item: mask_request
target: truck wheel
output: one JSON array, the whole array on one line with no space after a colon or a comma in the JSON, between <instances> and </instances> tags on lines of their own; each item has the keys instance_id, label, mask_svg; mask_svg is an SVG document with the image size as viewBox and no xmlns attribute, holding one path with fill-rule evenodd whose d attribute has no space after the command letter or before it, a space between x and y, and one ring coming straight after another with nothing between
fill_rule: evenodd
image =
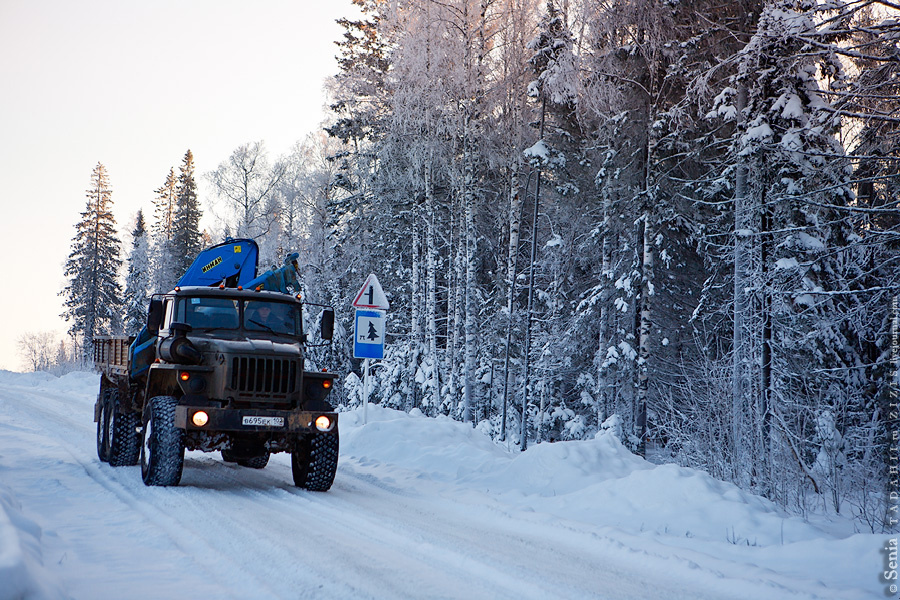
<instances>
[{"instance_id":1,"label":"truck wheel","mask_svg":"<svg viewBox=\"0 0 900 600\"><path fill-rule=\"evenodd\" d=\"M232 454L230 450L224 449L220 451L223 462L235 463L239 460Z\"/></svg>"},{"instance_id":2,"label":"truck wheel","mask_svg":"<svg viewBox=\"0 0 900 600\"><path fill-rule=\"evenodd\" d=\"M270 453L266 452L265 454L253 458L236 460L238 465L255 469L262 469L266 467L270 457Z\"/></svg>"},{"instance_id":3,"label":"truck wheel","mask_svg":"<svg viewBox=\"0 0 900 600\"><path fill-rule=\"evenodd\" d=\"M137 430L140 423L140 414L135 412L118 412L114 408L110 408L108 417L109 421L108 431L109 447L108 461L112 467L138 465L141 447L141 437Z\"/></svg>"},{"instance_id":4,"label":"truck wheel","mask_svg":"<svg viewBox=\"0 0 900 600\"><path fill-rule=\"evenodd\" d=\"M151 399L145 409L143 439L140 456L142 478L146 486L173 486L179 484L183 472L184 449L183 431L174 426L174 417L177 399L171 396L158 396Z\"/></svg>"},{"instance_id":5,"label":"truck wheel","mask_svg":"<svg viewBox=\"0 0 900 600\"><path fill-rule=\"evenodd\" d=\"M98 458L103 462L109 462L109 445L108 441L109 421L109 413L108 404L104 396L101 402L101 412L97 424L97 439L96 439Z\"/></svg>"},{"instance_id":6,"label":"truck wheel","mask_svg":"<svg viewBox=\"0 0 900 600\"><path fill-rule=\"evenodd\" d=\"M339 448L339 438L337 430L331 433L321 433L299 436L292 454L292 472L295 485L312 491L328 491L333 483L337 468Z\"/></svg>"}]
</instances>

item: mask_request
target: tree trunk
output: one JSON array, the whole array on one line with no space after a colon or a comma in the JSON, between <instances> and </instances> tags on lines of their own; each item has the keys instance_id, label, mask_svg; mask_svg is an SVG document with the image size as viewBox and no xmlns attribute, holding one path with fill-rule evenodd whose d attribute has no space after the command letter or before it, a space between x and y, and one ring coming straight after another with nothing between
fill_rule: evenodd
<instances>
[{"instance_id":1,"label":"tree trunk","mask_svg":"<svg viewBox=\"0 0 900 600\"><path fill-rule=\"evenodd\" d=\"M509 380L509 353L512 335L514 307L517 263L521 216L522 201L519 194L519 165L518 160L514 160L512 167L510 178L509 229L509 237L507 261L507 282L508 286L507 303L507 331L504 364L504 383L501 431L500 441L506 441L506 435ZM527 195L527 188L524 193Z\"/></svg>"},{"instance_id":2,"label":"tree trunk","mask_svg":"<svg viewBox=\"0 0 900 600\"><path fill-rule=\"evenodd\" d=\"M609 310L611 270L611 246L610 237L613 231L610 226L611 202L610 191L604 188L602 201L603 209L602 215L604 228L601 249L601 283L602 287L600 302L598 342L598 356L596 390L599 401L597 409L597 422L598 428L609 417L611 401L609 379L609 369L604 366L606 360L607 348L610 340L609 329L610 310Z\"/></svg>"},{"instance_id":3,"label":"tree trunk","mask_svg":"<svg viewBox=\"0 0 900 600\"><path fill-rule=\"evenodd\" d=\"M455 248L451 246L450 254L453 258L452 281L448 295L448 333L447 368L449 375L449 401L453 411L457 410L458 394L459 363L458 358L460 342L460 323L461 319L460 298L462 291L464 249L462 242L463 238L458 224L459 218L451 215L451 230L450 234L451 244L455 244Z\"/></svg>"},{"instance_id":4,"label":"tree trunk","mask_svg":"<svg viewBox=\"0 0 900 600\"><path fill-rule=\"evenodd\" d=\"M650 221L650 210L644 212L643 221L642 283L639 336L638 369L638 388L636 429L639 437L639 453L644 456L647 433L647 407L649 392L649 368L651 333L652 329L651 316L651 304L654 291L652 282L653 274L653 233Z\"/></svg>"},{"instance_id":5,"label":"tree trunk","mask_svg":"<svg viewBox=\"0 0 900 600\"><path fill-rule=\"evenodd\" d=\"M476 251L477 243L474 214L475 208L474 171L471 144L469 138L469 120L467 115L464 133L464 167L463 196L465 204L465 229L464 233L466 266L465 271L465 286L464 291L465 313L464 327L465 331L464 366L464 395L463 422L473 421L473 382L475 378L475 348L477 333L475 291Z\"/></svg>"},{"instance_id":6,"label":"tree trunk","mask_svg":"<svg viewBox=\"0 0 900 600\"><path fill-rule=\"evenodd\" d=\"M418 208L418 201L416 201L412 209L412 236L411 259L411 284L410 288L411 300L410 331L412 344L419 346L422 341L421 313L422 295L420 291L420 253L421 249L420 216Z\"/></svg>"},{"instance_id":7,"label":"tree trunk","mask_svg":"<svg viewBox=\"0 0 900 600\"><path fill-rule=\"evenodd\" d=\"M751 391L748 379L749 362L752 358L750 351L751 347L747 329L749 325L749 302L747 288L750 283L750 243L753 223L751 202L748 197L747 166L744 158L739 158L736 172L734 202L734 286L733 296L734 300L731 415L731 451L735 480L740 485L746 485L746 478L741 470L745 454L744 421L745 407L749 404L748 397ZM746 104L746 88L741 86L738 92L737 108L740 119Z\"/></svg>"},{"instance_id":8,"label":"tree trunk","mask_svg":"<svg viewBox=\"0 0 900 600\"><path fill-rule=\"evenodd\" d=\"M769 281L767 264L769 259L771 242L769 235L771 219L769 210L763 196L761 216L760 260L761 304L762 332L761 349L760 391L758 411L756 418L759 430L757 438L759 449L754 454L758 468L755 479L762 485L762 496L771 497L770 478L771 414L772 364L772 287Z\"/></svg>"},{"instance_id":9,"label":"tree trunk","mask_svg":"<svg viewBox=\"0 0 900 600\"><path fill-rule=\"evenodd\" d=\"M425 251L426 265L426 329L425 333L427 350L432 369L431 394L432 405L436 410L440 405L440 371L438 359L436 340L437 336L436 317L436 291L437 283L436 272L437 266L435 242L435 211L431 177L431 165L428 164L425 171L426 235Z\"/></svg>"}]
</instances>

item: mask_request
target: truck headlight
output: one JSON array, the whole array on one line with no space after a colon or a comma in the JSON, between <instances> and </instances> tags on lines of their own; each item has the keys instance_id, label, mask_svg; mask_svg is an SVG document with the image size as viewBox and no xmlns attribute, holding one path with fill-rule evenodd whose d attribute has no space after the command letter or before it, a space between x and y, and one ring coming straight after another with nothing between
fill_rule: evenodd
<instances>
[{"instance_id":1,"label":"truck headlight","mask_svg":"<svg viewBox=\"0 0 900 600\"><path fill-rule=\"evenodd\" d=\"M331 420L327 415L321 415L315 419L315 425L318 430L324 432L328 431L332 428L333 424Z\"/></svg>"},{"instance_id":2,"label":"truck headlight","mask_svg":"<svg viewBox=\"0 0 900 600\"><path fill-rule=\"evenodd\" d=\"M204 411L196 411L192 417L192 421L195 426L199 427L203 427L208 423L209 419L208 414Z\"/></svg>"}]
</instances>

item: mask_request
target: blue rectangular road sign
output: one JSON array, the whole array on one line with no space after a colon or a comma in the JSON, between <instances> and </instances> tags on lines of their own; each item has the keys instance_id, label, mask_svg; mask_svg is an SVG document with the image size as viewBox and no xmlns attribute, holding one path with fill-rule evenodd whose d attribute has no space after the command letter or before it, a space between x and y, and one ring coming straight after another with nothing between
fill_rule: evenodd
<instances>
[{"instance_id":1,"label":"blue rectangular road sign","mask_svg":"<svg viewBox=\"0 0 900 600\"><path fill-rule=\"evenodd\" d=\"M385 312L377 310L368 310L357 309L355 316L354 341L354 358L382 359L384 355L385 323Z\"/></svg>"}]
</instances>

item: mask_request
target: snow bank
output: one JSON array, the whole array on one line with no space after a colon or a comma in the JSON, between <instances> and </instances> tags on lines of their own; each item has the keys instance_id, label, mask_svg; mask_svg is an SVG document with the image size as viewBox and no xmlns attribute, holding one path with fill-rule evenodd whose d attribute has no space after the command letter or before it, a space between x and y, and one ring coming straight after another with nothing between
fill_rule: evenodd
<instances>
[{"instance_id":1,"label":"snow bank","mask_svg":"<svg viewBox=\"0 0 900 600\"><path fill-rule=\"evenodd\" d=\"M2 484L3 477L0 469L0 600L51 600L67 598L54 575L44 566L41 545L42 530L36 523L23 515L21 505L9 488ZM59 378L47 373L18 373L0 370L0 386L65 391L75 388L81 391L87 387L96 388L97 376L90 373L73 373ZM0 447L0 456L4 450Z\"/></svg>"},{"instance_id":2,"label":"snow bank","mask_svg":"<svg viewBox=\"0 0 900 600\"><path fill-rule=\"evenodd\" d=\"M62 397L69 393L96 395L99 379L99 374L88 372L73 372L58 377L47 372L22 373L0 370L0 388L16 388L33 389L37 391L47 391L62 395Z\"/></svg>"},{"instance_id":3,"label":"snow bank","mask_svg":"<svg viewBox=\"0 0 900 600\"><path fill-rule=\"evenodd\" d=\"M22 515L20 506L7 488L0 486L0 600L24 600L53 599L65 597L60 588L43 565L40 545L41 531L37 524Z\"/></svg>"},{"instance_id":4,"label":"snow bank","mask_svg":"<svg viewBox=\"0 0 900 600\"><path fill-rule=\"evenodd\" d=\"M370 464L386 464L410 471L409 475L413 477L427 476L435 481L456 482L484 464L502 460L507 456L506 451L496 445L486 436L447 417L428 418L417 412L411 415L398 411L370 404L368 408L368 424L362 427L362 408L340 414L342 455L348 453Z\"/></svg>"},{"instance_id":5,"label":"snow bank","mask_svg":"<svg viewBox=\"0 0 900 600\"><path fill-rule=\"evenodd\" d=\"M788 516L772 502L743 491L732 484L716 480L704 472L674 465L655 465L629 452L613 434L601 433L593 440L534 444L524 453L499 446L475 429L445 417L431 419L370 405L368 426L361 426L361 410L341 414L343 452L370 464L387 464L408 470L416 476L501 495L507 504L513 495L520 496L522 509L537 509L634 533L647 533L762 546L818 539L825 533L797 517Z\"/></svg>"},{"instance_id":6,"label":"snow bank","mask_svg":"<svg viewBox=\"0 0 900 600\"><path fill-rule=\"evenodd\" d=\"M496 444L475 429L447 418L432 419L369 405L368 424L363 426L361 408L341 415L342 455L412 493L418 488L425 494L424 484L445 485L444 494L463 487L470 503L491 505L555 518L638 540L679 548L675 552L701 553L707 560L728 560L795 579L823 582L828 587L855 591L847 598L878 591L881 537L870 535L848 535L854 530L848 522L834 523L826 530L785 512L772 502L715 479L703 471L671 465L654 465L628 451L613 434L601 433L593 440L534 444L525 453Z\"/></svg>"}]
</instances>

